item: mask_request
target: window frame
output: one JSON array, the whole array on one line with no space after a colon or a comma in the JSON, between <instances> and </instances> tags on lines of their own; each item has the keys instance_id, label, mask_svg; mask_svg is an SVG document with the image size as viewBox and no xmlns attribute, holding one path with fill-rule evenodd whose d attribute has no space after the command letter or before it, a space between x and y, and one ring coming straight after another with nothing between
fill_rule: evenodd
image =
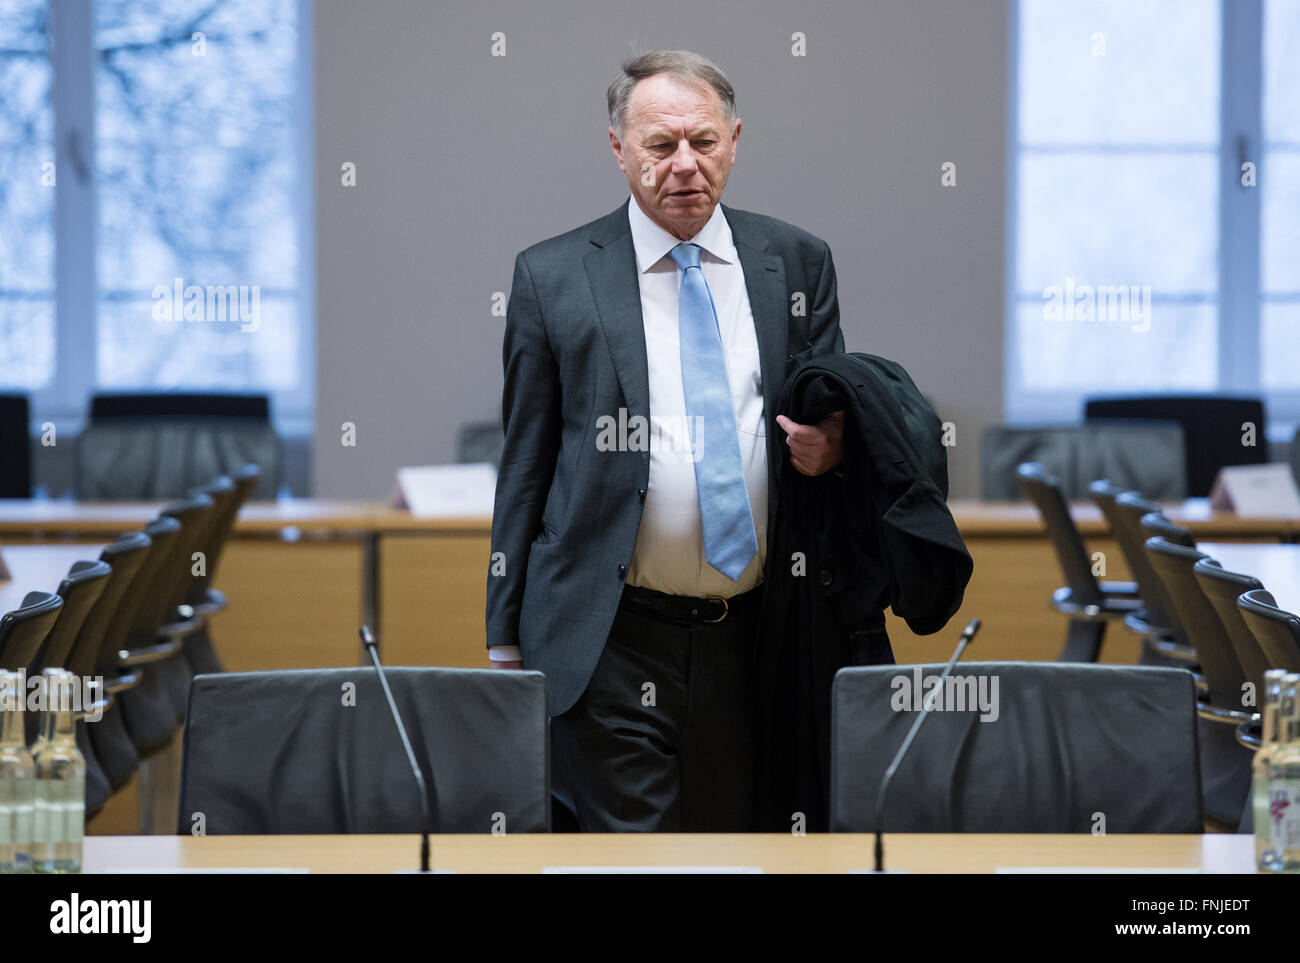
<instances>
[{"instance_id":1,"label":"window frame","mask_svg":"<svg viewBox=\"0 0 1300 963\"><path fill-rule=\"evenodd\" d=\"M91 396L98 391L97 349L98 345L97 210L95 183L94 44L94 0L50 0L49 45L52 73L51 98L54 116L52 153L56 166L54 228L55 356L53 377L46 386L28 391L33 413L31 431L38 435L52 422L57 434L75 435L83 430ZM297 275L298 387L286 390L269 389L275 430L287 438L310 436L314 430L316 320L315 303L315 214L313 6L311 0L295 0L297 23L297 72L293 141L299 175L294 191L299 251ZM90 171L87 177L78 176L78 169Z\"/></svg>"},{"instance_id":2,"label":"window frame","mask_svg":"<svg viewBox=\"0 0 1300 963\"><path fill-rule=\"evenodd\" d=\"M1269 416L1268 433L1276 440L1289 439L1300 416L1300 390L1265 390L1261 370L1260 187L1241 186L1241 164L1251 160L1259 170L1263 157L1263 0L1220 0L1220 101L1218 141L1219 194L1216 199L1218 220L1218 296L1216 300L1217 384L1210 393L1258 395L1264 399ZM1108 393L1104 386L1091 393L1068 389L1030 389L1020 384L1017 360L1017 310L1021 302L1017 287L1020 145L1019 100L1021 0L1008 0L1006 124L1006 201L1003 340L1004 345L1003 396L1004 417L1008 423L1061 423L1081 420L1085 398Z\"/></svg>"}]
</instances>

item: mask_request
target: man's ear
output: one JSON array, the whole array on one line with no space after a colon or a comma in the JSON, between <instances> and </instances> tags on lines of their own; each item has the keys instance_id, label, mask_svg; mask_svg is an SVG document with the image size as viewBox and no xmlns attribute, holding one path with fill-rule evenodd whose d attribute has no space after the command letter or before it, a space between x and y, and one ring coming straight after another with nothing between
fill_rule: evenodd
<instances>
[{"instance_id":1,"label":"man's ear","mask_svg":"<svg viewBox=\"0 0 1300 963\"><path fill-rule=\"evenodd\" d=\"M608 128L612 151L621 170L626 174L626 168L623 157L622 145L613 127Z\"/></svg>"}]
</instances>

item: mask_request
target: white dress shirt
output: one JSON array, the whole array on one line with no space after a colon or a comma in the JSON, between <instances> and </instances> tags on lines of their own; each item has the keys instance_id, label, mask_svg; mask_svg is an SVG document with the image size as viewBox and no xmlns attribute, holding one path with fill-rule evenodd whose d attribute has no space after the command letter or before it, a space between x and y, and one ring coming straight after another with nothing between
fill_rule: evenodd
<instances>
[{"instance_id":1,"label":"white dress shirt","mask_svg":"<svg viewBox=\"0 0 1300 963\"><path fill-rule=\"evenodd\" d=\"M695 435L686 418L679 340L678 305L682 271L668 253L682 241L653 222L629 196L628 212L637 265L647 356L651 429L649 479L643 513L627 579L628 584L676 595L729 597L755 588L761 580L767 549L766 533L768 488L766 433L758 341L743 272L728 223L719 204L708 222L688 242L700 245L700 264L714 303L726 364L742 465L759 551L735 582L706 563L692 439ZM494 662L520 658L518 646L504 645L489 649Z\"/></svg>"},{"instance_id":2,"label":"white dress shirt","mask_svg":"<svg viewBox=\"0 0 1300 963\"><path fill-rule=\"evenodd\" d=\"M626 582L673 595L730 597L756 587L761 581L765 556L768 489L766 435L758 342L743 272L728 223L719 204L709 220L689 242L700 246L700 264L715 306L731 394L741 460L759 550L736 582L706 563L698 491L687 423L679 342L678 306L682 271L668 253L682 241L654 223L630 197L629 216L637 263L647 355L650 422L668 428L651 434L650 468L645 505Z\"/></svg>"}]
</instances>

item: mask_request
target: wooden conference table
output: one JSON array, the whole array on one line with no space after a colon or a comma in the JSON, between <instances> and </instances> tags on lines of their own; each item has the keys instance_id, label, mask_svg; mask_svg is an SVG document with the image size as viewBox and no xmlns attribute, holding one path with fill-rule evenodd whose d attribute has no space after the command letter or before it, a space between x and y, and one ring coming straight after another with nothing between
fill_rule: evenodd
<instances>
[{"instance_id":1,"label":"wooden conference table","mask_svg":"<svg viewBox=\"0 0 1300 963\"><path fill-rule=\"evenodd\" d=\"M484 617L491 520L421 518L374 501L289 500L246 504L220 562L214 583L230 598L230 608L216 617L212 634L228 670L244 670L356 664L362 660L356 629L363 620L377 627L382 651L388 664L478 666L486 665ZM985 659L1055 659L1065 636L1065 619L1052 610L1048 600L1063 578L1038 514L1030 504L954 500L950 506L976 563L964 604L944 632L919 637L891 614L886 619L897 659L910 662L946 661L960 626L977 615L985 625L969 657ZM141 526L154 517L161 503L97 503L64 501L0 500L0 544L88 542L81 557L94 557L100 545L120 531ZM1167 507L1169 515L1204 541L1275 543L1300 539L1300 518L1248 518L1210 511L1204 499ZM1108 581L1130 576L1096 506L1080 502L1071 508L1090 552L1100 552ZM1102 661L1135 662L1140 648L1137 636L1116 624L1108 631ZM55 590L57 565L34 579L16 572L15 590Z\"/></svg>"},{"instance_id":2,"label":"wooden conference table","mask_svg":"<svg viewBox=\"0 0 1300 963\"><path fill-rule=\"evenodd\" d=\"M840 873L872 867L874 836L851 834L786 835L630 834L578 835L437 835L431 838L431 867L463 873L534 873L562 867L648 868L756 868L768 873ZM1233 835L1106 835L886 834L886 867L916 873L1060 872L1133 871L1254 873L1254 837ZM321 873L389 873L418 868L418 837L385 835L301 836L87 836L83 863L86 872L162 872L245 869L249 872L287 870Z\"/></svg>"}]
</instances>

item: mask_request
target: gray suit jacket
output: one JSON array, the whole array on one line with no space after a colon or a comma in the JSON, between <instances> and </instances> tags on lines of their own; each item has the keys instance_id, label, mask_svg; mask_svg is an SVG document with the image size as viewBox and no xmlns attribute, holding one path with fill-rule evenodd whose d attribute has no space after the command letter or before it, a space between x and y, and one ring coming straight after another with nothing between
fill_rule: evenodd
<instances>
[{"instance_id":1,"label":"gray suit jacket","mask_svg":"<svg viewBox=\"0 0 1300 963\"><path fill-rule=\"evenodd\" d=\"M649 417L648 366L634 247L625 203L606 216L529 248L517 255L504 335L503 449L495 496L486 609L487 644L519 644L526 668L545 672L548 713L560 716L578 700L595 669L617 610L636 541L648 481L649 451L598 451L598 419L605 416ZM833 260L826 242L784 221L722 205L740 258L758 339L769 452L769 543L774 533L777 490L775 472L784 435L775 423L776 403L787 373L811 355L843 351Z\"/></svg>"}]
</instances>

